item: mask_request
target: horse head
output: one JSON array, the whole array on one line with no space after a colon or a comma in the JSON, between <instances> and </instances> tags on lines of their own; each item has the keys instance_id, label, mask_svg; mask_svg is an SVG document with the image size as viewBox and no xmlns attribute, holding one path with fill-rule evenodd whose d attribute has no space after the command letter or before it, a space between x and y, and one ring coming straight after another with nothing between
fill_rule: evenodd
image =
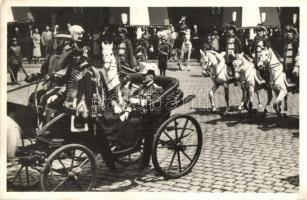
<instances>
[{"instance_id":1,"label":"horse head","mask_svg":"<svg viewBox=\"0 0 307 200\"><path fill-rule=\"evenodd\" d=\"M108 43L102 42L102 57L103 63L112 63L114 60L113 47L113 43Z\"/></svg>"},{"instance_id":2,"label":"horse head","mask_svg":"<svg viewBox=\"0 0 307 200\"><path fill-rule=\"evenodd\" d=\"M240 53L236 55L232 63L234 68L235 74L235 78L238 79L240 78L240 75L243 71L244 62L243 61L244 56L243 53Z\"/></svg>"},{"instance_id":3,"label":"horse head","mask_svg":"<svg viewBox=\"0 0 307 200\"><path fill-rule=\"evenodd\" d=\"M271 61L272 53L270 49L264 49L260 52L257 62L257 66L258 66L260 70L266 70Z\"/></svg>"},{"instance_id":4,"label":"horse head","mask_svg":"<svg viewBox=\"0 0 307 200\"><path fill-rule=\"evenodd\" d=\"M200 64L201 66L207 73L210 72L210 68L211 62L210 63L209 53L206 51L204 51L200 49Z\"/></svg>"}]
</instances>

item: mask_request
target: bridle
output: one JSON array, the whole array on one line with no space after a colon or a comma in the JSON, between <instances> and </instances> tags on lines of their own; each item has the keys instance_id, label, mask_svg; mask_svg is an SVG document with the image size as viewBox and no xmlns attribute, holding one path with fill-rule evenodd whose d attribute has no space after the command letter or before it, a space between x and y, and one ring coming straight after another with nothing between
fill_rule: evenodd
<instances>
[{"instance_id":1,"label":"bridle","mask_svg":"<svg viewBox=\"0 0 307 200\"><path fill-rule=\"evenodd\" d=\"M279 62L271 64L272 57L272 53L274 52L270 51L269 50L269 55L267 60L265 61L267 62L263 61L262 61L264 66L267 65L267 67L270 73L273 74L273 69L281 65L283 63ZM283 73L282 71L272 82L275 82ZM262 55L263 54L259 55L262 56Z\"/></svg>"}]
</instances>

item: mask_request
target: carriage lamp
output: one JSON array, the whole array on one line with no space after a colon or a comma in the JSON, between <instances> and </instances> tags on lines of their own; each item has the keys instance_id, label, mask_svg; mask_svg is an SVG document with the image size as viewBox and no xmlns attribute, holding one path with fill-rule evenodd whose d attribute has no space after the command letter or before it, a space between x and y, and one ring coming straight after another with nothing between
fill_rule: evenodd
<instances>
[{"instance_id":1,"label":"carriage lamp","mask_svg":"<svg viewBox=\"0 0 307 200\"><path fill-rule=\"evenodd\" d=\"M236 22L237 16L237 12L235 10L232 14L232 21L235 22Z\"/></svg>"},{"instance_id":2,"label":"carriage lamp","mask_svg":"<svg viewBox=\"0 0 307 200\"><path fill-rule=\"evenodd\" d=\"M266 12L261 12L261 23L264 23L266 19Z\"/></svg>"},{"instance_id":3,"label":"carriage lamp","mask_svg":"<svg viewBox=\"0 0 307 200\"><path fill-rule=\"evenodd\" d=\"M293 23L295 25L297 21L297 14L295 12L292 17Z\"/></svg>"},{"instance_id":4,"label":"carriage lamp","mask_svg":"<svg viewBox=\"0 0 307 200\"><path fill-rule=\"evenodd\" d=\"M128 21L128 17L127 13L122 13L121 15L121 19L123 24L126 25Z\"/></svg>"}]
</instances>

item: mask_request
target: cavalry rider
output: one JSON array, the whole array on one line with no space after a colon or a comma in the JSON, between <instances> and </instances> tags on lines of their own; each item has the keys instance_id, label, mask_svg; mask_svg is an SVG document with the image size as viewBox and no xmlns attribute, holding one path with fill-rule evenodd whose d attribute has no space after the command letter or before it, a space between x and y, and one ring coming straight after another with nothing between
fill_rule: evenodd
<instances>
[{"instance_id":1,"label":"cavalry rider","mask_svg":"<svg viewBox=\"0 0 307 200\"><path fill-rule=\"evenodd\" d=\"M298 36L299 36L297 31L294 27L288 26L286 26L285 31L286 32L284 40L283 60L284 64L284 71L286 74L288 82L293 82L292 72L294 68L295 64L295 57L297 56L298 52L299 44L298 40Z\"/></svg>"},{"instance_id":2,"label":"cavalry rider","mask_svg":"<svg viewBox=\"0 0 307 200\"><path fill-rule=\"evenodd\" d=\"M236 54L241 53L242 51L242 45L240 40L235 34L237 30L236 26L229 23L227 27L228 33L226 41L226 62L227 66L231 68L232 74L232 75L234 78L235 70L232 63L235 58ZM236 81L235 84L236 87L238 85Z\"/></svg>"},{"instance_id":3,"label":"cavalry rider","mask_svg":"<svg viewBox=\"0 0 307 200\"><path fill-rule=\"evenodd\" d=\"M257 35L256 35L252 44L251 49L252 56L254 59L254 63L257 69L257 62L259 58L259 54L260 54L262 50L270 48L270 45L269 40L267 36L267 29L263 26L259 24L256 28Z\"/></svg>"},{"instance_id":4,"label":"cavalry rider","mask_svg":"<svg viewBox=\"0 0 307 200\"><path fill-rule=\"evenodd\" d=\"M135 67L134 58L133 47L131 41L126 37L127 33L127 29L125 28L121 28L121 26L118 30L119 36L120 36L118 41L115 42L115 52L116 54L120 65L123 65L127 67L132 69Z\"/></svg>"}]
</instances>

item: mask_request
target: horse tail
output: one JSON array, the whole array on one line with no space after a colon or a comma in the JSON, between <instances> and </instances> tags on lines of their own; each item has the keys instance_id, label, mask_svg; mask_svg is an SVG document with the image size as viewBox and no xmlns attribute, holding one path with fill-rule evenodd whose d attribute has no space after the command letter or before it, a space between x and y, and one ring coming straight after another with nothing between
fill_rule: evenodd
<instances>
[{"instance_id":1,"label":"horse tail","mask_svg":"<svg viewBox=\"0 0 307 200\"><path fill-rule=\"evenodd\" d=\"M7 117L7 156L8 158L12 158L16 156L15 155L17 150L17 148L21 139L21 137L22 131L20 127L13 119L8 116Z\"/></svg>"}]
</instances>

